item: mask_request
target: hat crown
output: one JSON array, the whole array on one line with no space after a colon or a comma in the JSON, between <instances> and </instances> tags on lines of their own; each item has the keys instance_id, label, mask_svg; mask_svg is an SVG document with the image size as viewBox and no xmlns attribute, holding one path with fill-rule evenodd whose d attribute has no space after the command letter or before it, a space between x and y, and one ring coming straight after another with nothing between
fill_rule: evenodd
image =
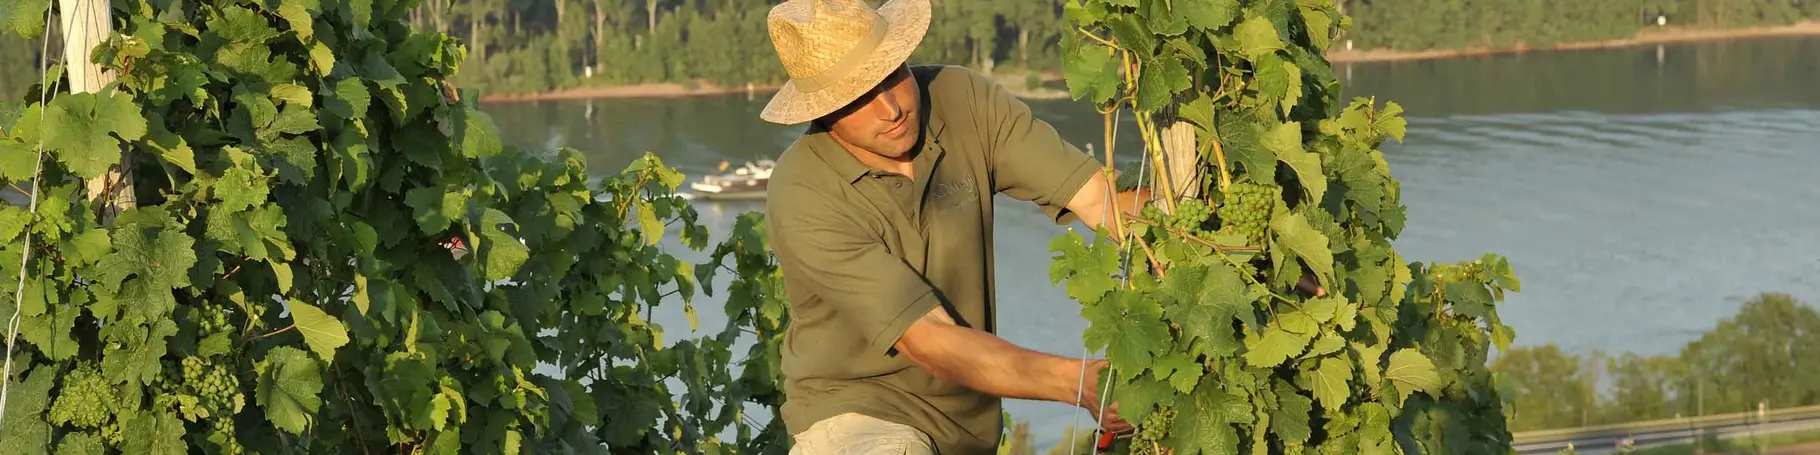
<instances>
[{"instance_id":1,"label":"hat crown","mask_svg":"<svg viewBox=\"0 0 1820 455\"><path fill-rule=\"evenodd\" d=\"M841 67L850 67L852 62L842 62L862 58L877 46L889 25L880 13L860 0L790 0L773 7L768 16L768 33L785 72L799 83L838 78Z\"/></svg>"}]
</instances>

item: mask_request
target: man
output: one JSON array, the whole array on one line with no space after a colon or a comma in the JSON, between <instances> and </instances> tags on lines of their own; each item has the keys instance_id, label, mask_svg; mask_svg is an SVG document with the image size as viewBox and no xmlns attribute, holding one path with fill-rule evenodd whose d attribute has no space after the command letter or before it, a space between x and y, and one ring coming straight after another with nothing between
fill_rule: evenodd
<instances>
[{"instance_id":1,"label":"man","mask_svg":"<svg viewBox=\"0 0 1820 455\"><path fill-rule=\"evenodd\" d=\"M890 0L875 10L858 0L789 0L773 8L767 20L772 43L790 78L760 115L777 124L810 124L807 132L779 157L768 188L769 231L785 277L793 317L783 349L784 419L794 441L793 454L904 453L993 454L1001 431L1001 397L1051 401L1086 407L1109 432L1128 432L1132 426L1116 416L1116 405L1101 409L1097 375L1106 363L1045 354L1017 347L993 335L997 325L993 263L994 194L1034 203L1061 224L1076 220L1096 229L1116 210L1134 214L1145 193L1113 195L1098 161L1062 140L1056 131L995 82L962 67L908 66L905 62L929 27L929 0Z\"/></svg>"}]
</instances>

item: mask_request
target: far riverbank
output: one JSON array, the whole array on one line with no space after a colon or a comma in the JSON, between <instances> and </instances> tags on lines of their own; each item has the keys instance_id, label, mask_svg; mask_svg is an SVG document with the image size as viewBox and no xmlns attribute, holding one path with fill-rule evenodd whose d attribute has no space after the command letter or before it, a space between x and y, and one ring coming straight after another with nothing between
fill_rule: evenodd
<instances>
[{"instance_id":1,"label":"far riverbank","mask_svg":"<svg viewBox=\"0 0 1820 455\"><path fill-rule=\"evenodd\" d=\"M1358 63L1458 58L1517 53L1582 50L1697 41L1710 41L1789 36L1820 36L1820 22L1805 21L1787 26L1726 29L1692 29L1669 27L1645 31L1630 39L1569 43L1533 48L1521 45L1507 48L1487 48L1417 51L1371 50L1334 50L1329 52L1328 60L1333 63ZM573 88L537 94L484 96L480 101L486 103L556 100L636 98L663 98L712 95L747 94L764 97L778 89L778 85L750 84L745 86L723 87L702 83L692 87L679 83L654 83L620 86ZM1018 96L1033 99L1069 98L1066 90L1049 88L1032 91L1025 89L1023 72L1009 71L994 75ZM1046 84L1060 80L1059 74L1051 72L1042 76ZM1334 46L1343 46L1344 41L1337 41Z\"/></svg>"}]
</instances>

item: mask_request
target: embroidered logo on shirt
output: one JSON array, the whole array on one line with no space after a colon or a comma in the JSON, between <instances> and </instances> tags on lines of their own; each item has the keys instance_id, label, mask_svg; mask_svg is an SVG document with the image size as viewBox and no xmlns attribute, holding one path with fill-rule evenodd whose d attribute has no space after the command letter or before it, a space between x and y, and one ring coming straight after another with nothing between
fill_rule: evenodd
<instances>
[{"instance_id":1,"label":"embroidered logo on shirt","mask_svg":"<svg viewBox=\"0 0 1820 455\"><path fill-rule=\"evenodd\" d=\"M969 179L959 179L954 181L934 182L930 189L933 205L937 213L943 213L977 204L978 194L974 183Z\"/></svg>"}]
</instances>

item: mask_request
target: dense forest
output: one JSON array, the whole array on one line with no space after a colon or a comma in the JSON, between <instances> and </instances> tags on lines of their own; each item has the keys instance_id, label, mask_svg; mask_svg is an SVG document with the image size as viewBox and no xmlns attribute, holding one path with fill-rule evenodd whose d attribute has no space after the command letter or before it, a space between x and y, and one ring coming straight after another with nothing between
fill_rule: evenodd
<instances>
[{"instance_id":1,"label":"dense forest","mask_svg":"<svg viewBox=\"0 0 1820 455\"><path fill-rule=\"evenodd\" d=\"M438 31L463 39L470 53L456 82L494 94L528 94L568 88L675 82L690 86L705 83L726 87L774 84L783 77L766 35L765 16L774 0L422 0L411 10L411 22L421 29ZM1336 0L1355 23L1348 37L1358 49L1424 50L1518 46L1543 47L1562 42L1607 40L1630 37L1655 27L1658 16L1666 18L1670 27L1723 28L1787 24L1820 17L1820 0ZM914 57L915 61L966 64L987 72L1005 68L1014 73L1053 72L1060 65L1059 40L1066 0L1005 0L972 2L936 2L930 32ZM39 43L0 37L0 89L19 94L34 78Z\"/></svg>"}]
</instances>

